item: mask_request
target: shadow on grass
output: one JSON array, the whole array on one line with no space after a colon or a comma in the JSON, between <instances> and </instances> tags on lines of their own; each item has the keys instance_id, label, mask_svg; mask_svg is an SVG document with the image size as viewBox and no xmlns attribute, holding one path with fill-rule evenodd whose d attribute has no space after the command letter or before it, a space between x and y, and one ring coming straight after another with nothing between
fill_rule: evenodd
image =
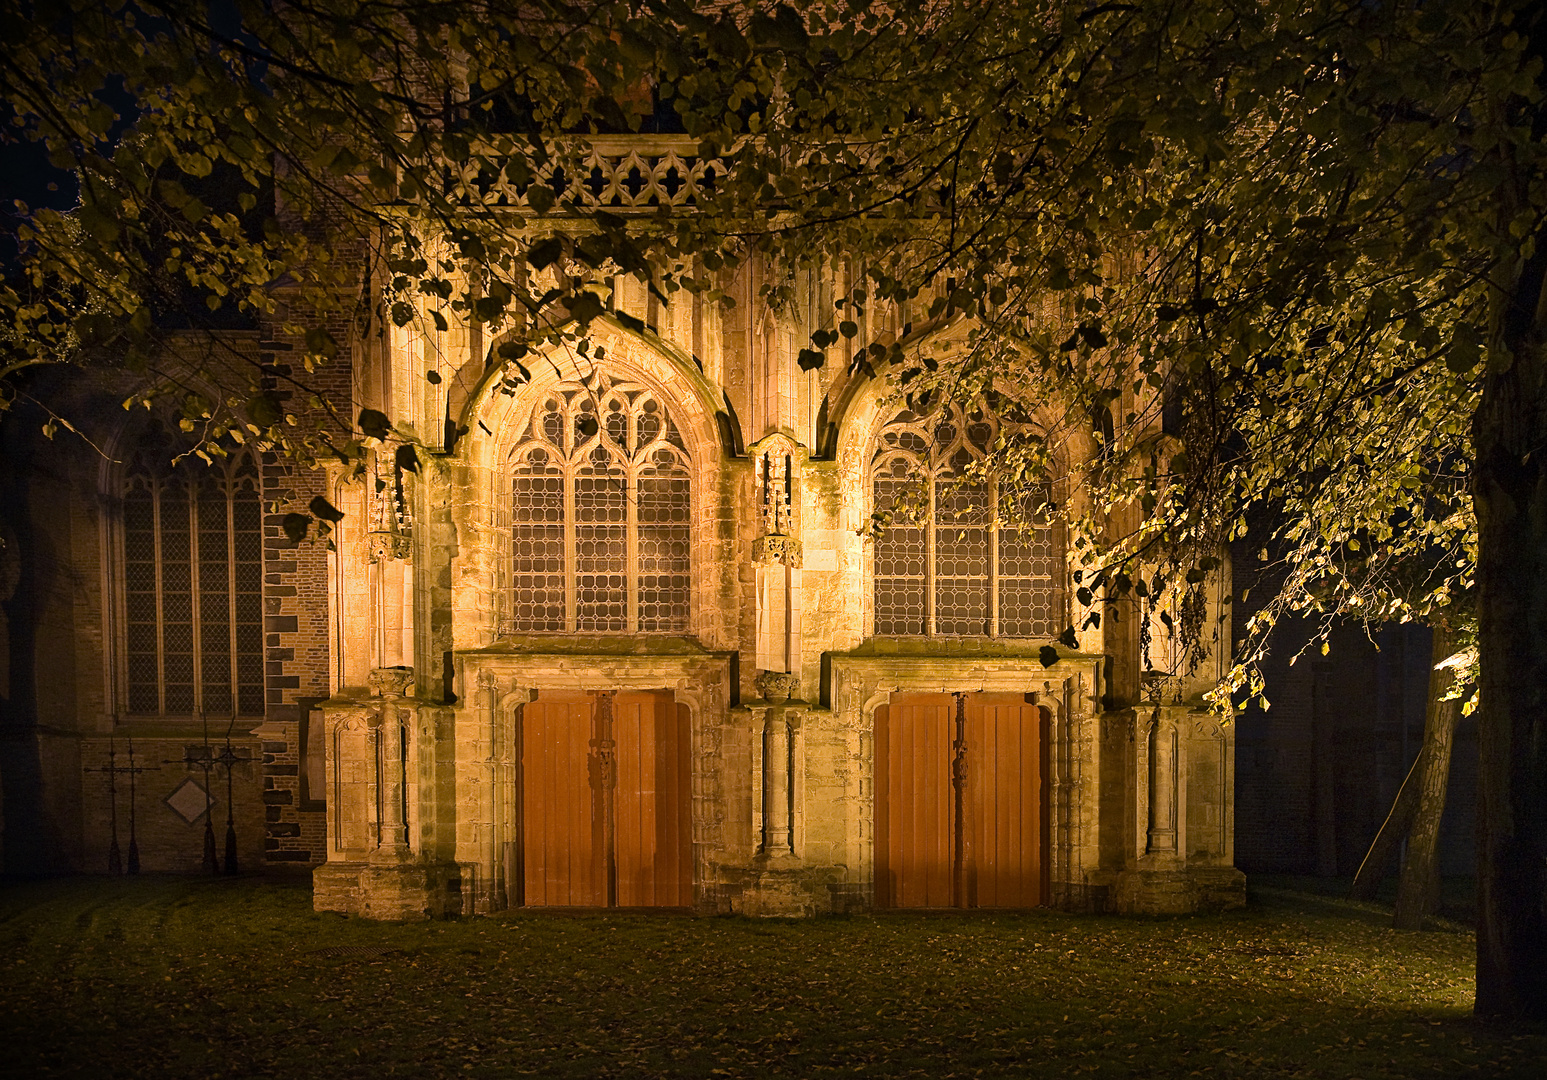
<instances>
[{"instance_id":1,"label":"shadow on grass","mask_svg":"<svg viewBox=\"0 0 1547 1080\"><path fill-rule=\"evenodd\" d=\"M1392 931L1378 911L1273 882L1257 888L1246 911L1189 919L1135 920L1051 912L770 921L666 918L607 912L576 919L528 912L450 922L393 925L312 912L306 887L253 880L77 879L0 887L0 1073L20 1076L279 1077L488 1076L616 1077L1003 1076L1307 1077L1540 1076L1547 1037L1483 1029L1470 1022L1472 938L1464 928L1416 934Z\"/></svg>"}]
</instances>

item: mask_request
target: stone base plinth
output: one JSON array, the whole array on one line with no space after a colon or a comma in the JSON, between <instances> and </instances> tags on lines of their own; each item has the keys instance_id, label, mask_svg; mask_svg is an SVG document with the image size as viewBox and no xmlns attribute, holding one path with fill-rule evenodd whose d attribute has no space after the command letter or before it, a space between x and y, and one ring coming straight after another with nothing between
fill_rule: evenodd
<instances>
[{"instance_id":1,"label":"stone base plinth","mask_svg":"<svg viewBox=\"0 0 1547 1080\"><path fill-rule=\"evenodd\" d=\"M752 917L808 917L831 912L831 886L835 875L829 867L816 868L802 865L798 859L760 859L756 871L746 882L735 909L736 913Z\"/></svg>"},{"instance_id":2,"label":"stone base plinth","mask_svg":"<svg viewBox=\"0 0 1547 1080\"><path fill-rule=\"evenodd\" d=\"M1244 907L1246 903L1246 875L1234 867L1213 868L1197 868L1189 871L1198 885L1200 893L1199 910L1210 911L1221 911Z\"/></svg>"},{"instance_id":3,"label":"stone base plinth","mask_svg":"<svg viewBox=\"0 0 1547 1080\"><path fill-rule=\"evenodd\" d=\"M364 863L352 863L330 862L314 868L312 872L313 904L315 911L330 911L348 914L360 914L362 903L360 892L360 874Z\"/></svg>"},{"instance_id":4,"label":"stone base plinth","mask_svg":"<svg viewBox=\"0 0 1547 1080\"><path fill-rule=\"evenodd\" d=\"M336 911L386 921L412 921L441 918L460 910L460 896L453 895L459 881L456 866L449 864L405 860L355 863L329 863L313 871L314 909Z\"/></svg>"},{"instance_id":5,"label":"stone base plinth","mask_svg":"<svg viewBox=\"0 0 1547 1080\"><path fill-rule=\"evenodd\" d=\"M1177 915L1234 908L1245 905L1245 875L1233 867L1211 867L1193 868L1177 867L1173 868L1145 868L1126 870L1117 875L1111 891L1112 909L1118 913L1141 915Z\"/></svg>"}]
</instances>

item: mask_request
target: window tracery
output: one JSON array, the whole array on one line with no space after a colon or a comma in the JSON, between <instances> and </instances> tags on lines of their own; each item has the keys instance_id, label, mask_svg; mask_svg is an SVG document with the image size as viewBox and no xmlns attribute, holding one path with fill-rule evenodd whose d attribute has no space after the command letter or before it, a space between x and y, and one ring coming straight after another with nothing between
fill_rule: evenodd
<instances>
[{"instance_id":1,"label":"window tracery","mask_svg":"<svg viewBox=\"0 0 1547 1080\"><path fill-rule=\"evenodd\" d=\"M689 463L685 445L663 402L643 385L598 375L587 382L564 382L540 396L513 451L510 512L512 549L509 629L517 632L680 633L689 630L691 513Z\"/></svg>"},{"instance_id":2,"label":"window tracery","mask_svg":"<svg viewBox=\"0 0 1547 1080\"><path fill-rule=\"evenodd\" d=\"M265 711L262 618L262 518L260 473L251 456L243 452L212 464L188 457L175 467L166 466L170 451L142 450L131 462L124 478L122 509L122 555L125 628L122 685L129 714L165 715L261 716Z\"/></svg>"},{"instance_id":3,"label":"window tracery","mask_svg":"<svg viewBox=\"0 0 1547 1080\"><path fill-rule=\"evenodd\" d=\"M981 402L967 408L952 404L924 416L903 409L881 428L870 465L874 508L886 525L876 536L873 567L874 632L879 635L966 636L1049 639L1061 632L1063 616L1062 551L1056 529L1033 515L1048 500L1046 491L1028 495L1027 516L1036 523L1023 528L1001 521L997 484L973 477L972 465L987 460L1002 424Z\"/></svg>"}]
</instances>

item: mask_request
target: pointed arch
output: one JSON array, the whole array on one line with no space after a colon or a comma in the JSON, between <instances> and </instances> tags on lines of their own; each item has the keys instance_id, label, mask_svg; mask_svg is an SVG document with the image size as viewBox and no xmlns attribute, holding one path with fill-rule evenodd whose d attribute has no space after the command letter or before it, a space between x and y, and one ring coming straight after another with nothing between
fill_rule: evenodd
<instances>
[{"instance_id":1,"label":"pointed arch","mask_svg":"<svg viewBox=\"0 0 1547 1080\"><path fill-rule=\"evenodd\" d=\"M1002 432L1012 424L997 417L982 400L966 404L942 403L926 414L896 407L876 431L865 464L865 478L873 511L884 526L876 535L871 560L871 602L874 634L937 637L976 636L1052 640L1065 622L1062 530L1043 515L1052 498L1051 486L1014 495L1021 507L1008 508L991 470L984 476L978 467L989 461Z\"/></svg>"},{"instance_id":2,"label":"pointed arch","mask_svg":"<svg viewBox=\"0 0 1547 1080\"><path fill-rule=\"evenodd\" d=\"M488 557L465 561L456 573L454 606L468 617L459 621L459 644L484 646L514 633L689 634L697 630L701 587L693 575L717 559L706 530L693 526L717 512L719 468L728 454L712 389L693 363L603 319L593 323L586 351L554 349L523 361L531 378L515 386L502 379L503 369L492 371L465 413L471 432L456 445L454 466L462 470L470 497L453 513Z\"/></svg>"},{"instance_id":3,"label":"pointed arch","mask_svg":"<svg viewBox=\"0 0 1547 1080\"><path fill-rule=\"evenodd\" d=\"M584 382L565 379L537 397L509 455L511 543L511 629L517 632L684 633L690 630L691 460L675 419L657 394L644 384L598 372Z\"/></svg>"},{"instance_id":4,"label":"pointed arch","mask_svg":"<svg viewBox=\"0 0 1547 1080\"><path fill-rule=\"evenodd\" d=\"M695 461L706 462L740 453L738 428L723 394L710 382L693 359L647 330L634 331L608 315L594 320L587 335L588 346L583 354L578 348L553 346L522 361L532 376L524 385L508 386L505 378L514 363L493 361L499 343L490 349L491 363L476 391L468 396L457 421L469 433L460 444L474 463L489 463L521 433L516 429L524 424L533 400L556 384L567 381L584 383L598 373L637 382L652 390L676 419L687 453Z\"/></svg>"}]
</instances>

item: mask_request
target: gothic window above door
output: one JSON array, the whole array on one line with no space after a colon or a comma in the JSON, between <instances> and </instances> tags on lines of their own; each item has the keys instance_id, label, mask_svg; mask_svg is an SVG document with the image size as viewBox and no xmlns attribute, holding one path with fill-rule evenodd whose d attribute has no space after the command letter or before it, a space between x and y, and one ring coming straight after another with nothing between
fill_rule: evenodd
<instances>
[{"instance_id":1,"label":"gothic window above door","mask_svg":"<svg viewBox=\"0 0 1547 1080\"><path fill-rule=\"evenodd\" d=\"M511 454L510 522L511 550L507 629L513 632L632 633L682 633L690 630L690 568L691 514L689 460L683 440L662 399L641 384L596 375L586 384L565 381L539 397Z\"/></svg>"},{"instance_id":2,"label":"gothic window above door","mask_svg":"<svg viewBox=\"0 0 1547 1080\"><path fill-rule=\"evenodd\" d=\"M885 523L876 536L873 557L874 633L882 635L1054 639L1064 627L1063 552L1058 530L1041 515L1051 496L1046 489L1018 494L1023 507L1011 516L997 483L973 467L988 460L1001 423L981 404L965 408L952 404L924 416L903 409L882 427L871 459L873 507Z\"/></svg>"},{"instance_id":3,"label":"gothic window above door","mask_svg":"<svg viewBox=\"0 0 1547 1080\"><path fill-rule=\"evenodd\" d=\"M250 455L243 453L209 463L188 455L172 466L172 450L146 448L129 463L122 487L121 549L123 630L121 640L120 688L129 714L176 716L262 716L265 708L262 609L262 518L260 474Z\"/></svg>"}]
</instances>

